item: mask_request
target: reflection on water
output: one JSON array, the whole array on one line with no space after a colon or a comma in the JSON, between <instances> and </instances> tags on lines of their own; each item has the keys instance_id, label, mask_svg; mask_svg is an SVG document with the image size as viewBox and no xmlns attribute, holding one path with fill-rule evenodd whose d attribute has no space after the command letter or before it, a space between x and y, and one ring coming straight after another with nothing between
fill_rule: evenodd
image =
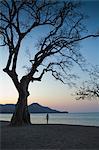
<instances>
[{"instance_id":1,"label":"reflection on water","mask_svg":"<svg viewBox=\"0 0 99 150\"><path fill-rule=\"evenodd\" d=\"M60 113L52 113L50 114L49 115L49 124L66 124L81 125L86 125L95 126L99 126L99 113L67 113L69 114L63 113L58 114ZM46 113L41 113L43 114L31 114L31 122L34 124L46 124ZM3 120L10 121L12 114L0 114L0 120Z\"/></svg>"}]
</instances>

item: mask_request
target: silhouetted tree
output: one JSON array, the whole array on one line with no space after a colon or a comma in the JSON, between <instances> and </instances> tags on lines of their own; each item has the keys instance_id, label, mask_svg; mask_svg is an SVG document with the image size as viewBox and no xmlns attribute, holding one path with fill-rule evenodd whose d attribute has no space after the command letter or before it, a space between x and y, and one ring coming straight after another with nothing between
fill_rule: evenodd
<instances>
[{"instance_id":1,"label":"silhouetted tree","mask_svg":"<svg viewBox=\"0 0 99 150\"><path fill-rule=\"evenodd\" d=\"M29 95L28 87L30 82L41 81L43 75L47 72L51 72L52 76L58 80L64 83L68 82L71 78L76 76L69 73L68 72L73 65L74 62L81 66L81 65L84 60L82 56L79 51L78 43L82 40L89 37L95 37L99 35L87 35L83 37L82 36L85 30L85 28L82 23L85 17L80 11L80 4L76 2L66 1L44 0L0 0L0 23L1 21L0 28L0 36L2 41L1 46L7 46L9 51L9 55L6 67L2 70L9 75L13 82L19 94L18 102L17 102L15 111L13 115L11 120L11 124L14 125L30 124L30 115L28 111L27 103L27 99ZM50 30L48 34L42 38L38 44L37 52L32 60L30 60L31 64L31 67L28 73L22 77L20 81L19 80L17 72L16 73L17 62L19 55L20 48L24 38L33 34L32 30L40 26L45 26L48 25ZM38 71L39 76L35 78L35 76ZM42 66L42 73L39 69L40 66Z\"/></svg>"},{"instance_id":2,"label":"silhouetted tree","mask_svg":"<svg viewBox=\"0 0 99 150\"><path fill-rule=\"evenodd\" d=\"M99 98L99 66L97 66L93 67L93 69L89 72L89 76L91 78L87 81L84 81L82 84L82 85L76 93L77 97L77 100L82 99L87 99L85 98L90 99L95 98Z\"/></svg>"}]
</instances>

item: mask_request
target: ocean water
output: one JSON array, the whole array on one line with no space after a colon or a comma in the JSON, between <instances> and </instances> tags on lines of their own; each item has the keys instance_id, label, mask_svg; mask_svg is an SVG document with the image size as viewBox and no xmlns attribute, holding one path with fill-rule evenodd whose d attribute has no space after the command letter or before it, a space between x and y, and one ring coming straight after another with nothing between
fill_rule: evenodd
<instances>
[{"instance_id":1,"label":"ocean water","mask_svg":"<svg viewBox=\"0 0 99 150\"><path fill-rule=\"evenodd\" d=\"M69 114L63 113L53 113L49 114L49 124L65 124L80 125L96 126L99 126L99 112L94 113L96 112L92 113L67 113ZM31 120L32 124L46 124L46 113L42 113L38 114L31 114ZM10 121L12 114L0 114L0 120Z\"/></svg>"}]
</instances>

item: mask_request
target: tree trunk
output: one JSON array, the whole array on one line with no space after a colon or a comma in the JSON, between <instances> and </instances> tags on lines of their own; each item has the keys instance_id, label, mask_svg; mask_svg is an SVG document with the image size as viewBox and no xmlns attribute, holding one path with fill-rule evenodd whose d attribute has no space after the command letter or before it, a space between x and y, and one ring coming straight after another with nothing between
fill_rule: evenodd
<instances>
[{"instance_id":1,"label":"tree trunk","mask_svg":"<svg viewBox=\"0 0 99 150\"><path fill-rule=\"evenodd\" d=\"M30 114L28 110L27 101L27 97L30 95L25 92L20 91L19 94L18 102L17 103L15 108L15 112L14 112L12 117L11 120L11 125L14 126L18 126L27 125L31 124L30 119Z\"/></svg>"}]
</instances>

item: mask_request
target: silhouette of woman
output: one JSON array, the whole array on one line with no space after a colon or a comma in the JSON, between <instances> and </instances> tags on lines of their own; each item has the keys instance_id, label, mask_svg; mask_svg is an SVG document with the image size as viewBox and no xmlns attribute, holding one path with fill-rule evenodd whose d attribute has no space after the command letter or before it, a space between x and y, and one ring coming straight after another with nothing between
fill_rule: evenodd
<instances>
[{"instance_id":1,"label":"silhouette of woman","mask_svg":"<svg viewBox=\"0 0 99 150\"><path fill-rule=\"evenodd\" d=\"M46 116L47 124L48 124L49 117L48 112Z\"/></svg>"}]
</instances>

